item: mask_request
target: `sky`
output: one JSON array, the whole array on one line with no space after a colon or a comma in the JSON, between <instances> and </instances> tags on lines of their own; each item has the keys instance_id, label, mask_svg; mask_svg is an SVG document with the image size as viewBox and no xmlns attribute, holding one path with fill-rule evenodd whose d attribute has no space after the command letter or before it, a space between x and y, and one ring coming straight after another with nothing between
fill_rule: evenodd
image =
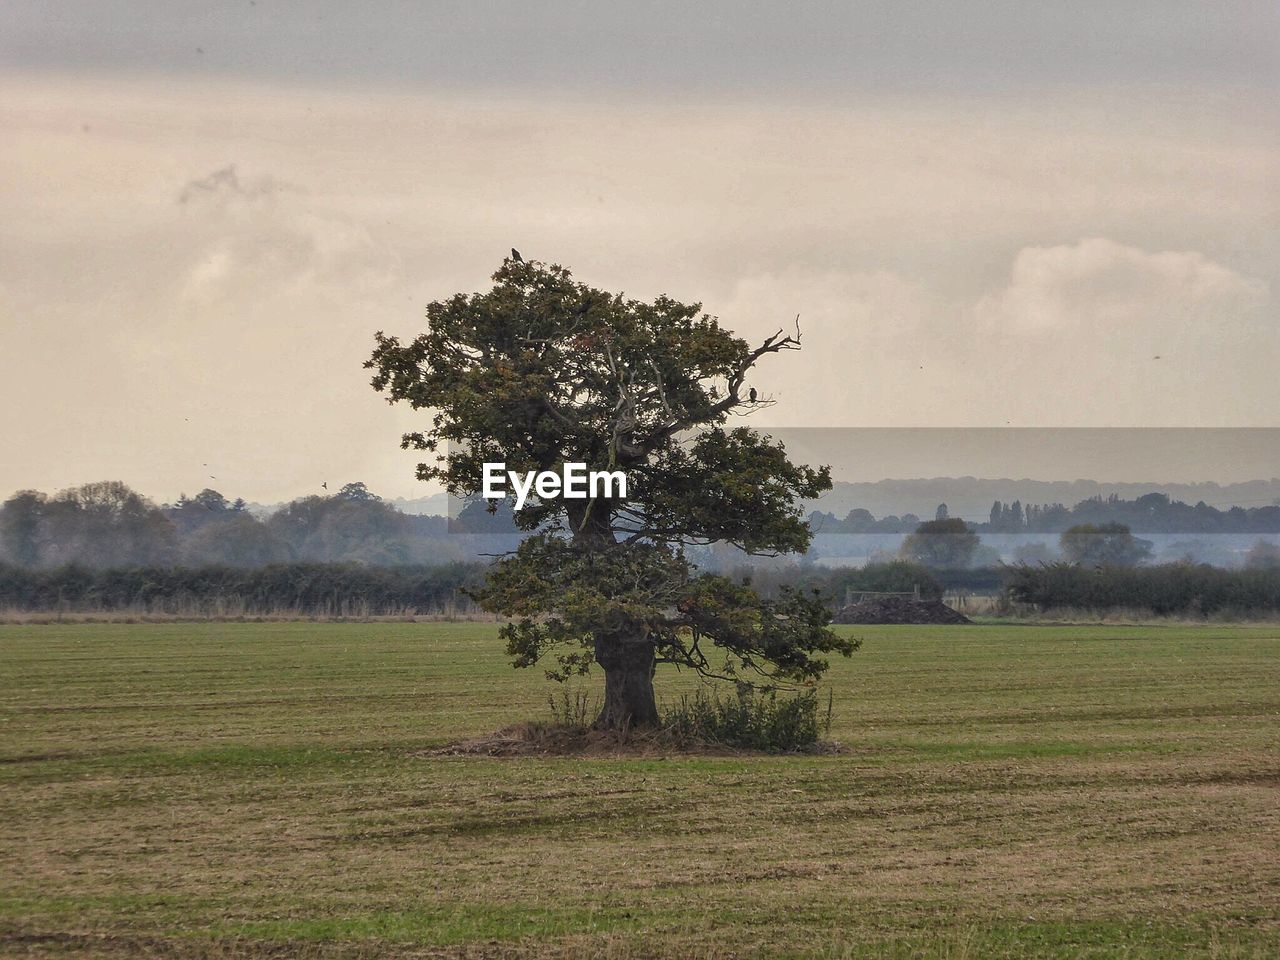
<instances>
[{"instance_id":1,"label":"sky","mask_svg":"<svg viewBox=\"0 0 1280 960\"><path fill-rule=\"evenodd\" d=\"M761 427L1274 427L1280 403L1280 116L1280 14L1272 3L1134 2L723 2L147 3L9 0L0 11L0 494L119 478L161 501L204 488L271 503L360 479L388 497L426 494L397 438L422 420L375 395L362 368L376 330L414 335L429 301L484 288L508 249L567 266L592 286L699 302L740 334L759 339L800 314L805 350L776 357L752 381L779 401L756 420ZM1155 480L1241 479L1218 442L1189 448ZM1080 476L1067 448L1028 461L1042 479ZM877 477L875 459L859 461L859 480Z\"/></svg>"}]
</instances>

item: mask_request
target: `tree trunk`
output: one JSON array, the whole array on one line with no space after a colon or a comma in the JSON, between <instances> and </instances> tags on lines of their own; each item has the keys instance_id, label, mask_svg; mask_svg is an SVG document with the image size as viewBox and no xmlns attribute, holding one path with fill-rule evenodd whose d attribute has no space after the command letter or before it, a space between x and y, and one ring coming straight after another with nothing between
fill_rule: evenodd
<instances>
[{"instance_id":1,"label":"tree trunk","mask_svg":"<svg viewBox=\"0 0 1280 960\"><path fill-rule=\"evenodd\" d=\"M655 658L653 645L646 642L628 642L622 637L601 635L597 637L595 643L595 655L605 674L605 691L603 708L595 723L596 729L611 730L656 726L659 721L653 685Z\"/></svg>"},{"instance_id":2,"label":"tree trunk","mask_svg":"<svg viewBox=\"0 0 1280 960\"><path fill-rule=\"evenodd\" d=\"M611 630L597 633L594 639L594 655L605 674L604 705L594 725L598 730L617 730L657 726L659 720L653 685L655 666L655 648L643 635ZM602 552L616 547L611 517L612 503L600 499L581 506L566 507L575 543Z\"/></svg>"}]
</instances>

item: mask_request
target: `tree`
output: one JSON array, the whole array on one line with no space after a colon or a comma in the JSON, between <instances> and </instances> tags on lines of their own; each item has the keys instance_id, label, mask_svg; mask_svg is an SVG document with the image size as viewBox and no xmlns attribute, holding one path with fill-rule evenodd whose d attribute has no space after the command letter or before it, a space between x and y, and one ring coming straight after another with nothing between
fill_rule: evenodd
<instances>
[{"instance_id":1,"label":"tree","mask_svg":"<svg viewBox=\"0 0 1280 960\"><path fill-rule=\"evenodd\" d=\"M969 566L980 541L978 535L972 531L964 520L959 518L942 518L920 524L915 532L906 537L900 551L901 557L937 569L957 569Z\"/></svg>"},{"instance_id":2,"label":"tree","mask_svg":"<svg viewBox=\"0 0 1280 960\"><path fill-rule=\"evenodd\" d=\"M172 561L175 543L175 526L156 505L118 480L87 484L60 492L44 505L42 523L48 545L41 560L45 564L79 563L91 567L117 567L137 565L163 565Z\"/></svg>"},{"instance_id":3,"label":"tree","mask_svg":"<svg viewBox=\"0 0 1280 960\"><path fill-rule=\"evenodd\" d=\"M294 560L314 562L354 562L378 565L405 564L410 558L411 528L407 517L390 504L365 491L354 496L346 495L347 487L332 497L309 496L292 501L272 514L266 521L267 532L287 546Z\"/></svg>"},{"instance_id":4,"label":"tree","mask_svg":"<svg viewBox=\"0 0 1280 960\"><path fill-rule=\"evenodd\" d=\"M1260 539L1250 548L1245 557L1245 566L1250 569L1280 569L1280 546L1274 543Z\"/></svg>"},{"instance_id":5,"label":"tree","mask_svg":"<svg viewBox=\"0 0 1280 960\"><path fill-rule=\"evenodd\" d=\"M338 499L356 502L381 502L381 497L369 491L365 483L361 482L352 482L344 485L335 495Z\"/></svg>"},{"instance_id":6,"label":"tree","mask_svg":"<svg viewBox=\"0 0 1280 960\"><path fill-rule=\"evenodd\" d=\"M219 492L210 488L205 488L193 498L189 498L183 493L174 505L165 509L165 513L175 525L179 534L185 536L201 529L207 525L232 518L237 514L237 507Z\"/></svg>"},{"instance_id":7,"label":"tree","mask_svg":"<svg viewBox=\"0 0 1280 960\"><path fill-rule=\"evenodd\" d=\"M1075 525L1060 535L1060 547L1067 560L1086 566L1135 566L1151 556L1152 546L1150 541L1135 538L1127 526L1117 523L1108 523L1100 525L1086 524Z\"/></svg>"},{"instance_id":8,"label":"tree","mask_svg":"<svg viewBox=\"0 0 1280 960\"><path fill-rule=\"evenodd\" d=\"M289 561L290 557L289 547L273 534L268 526L247 512L229 510L227 518L221 522L207 523L185 538L182 545L182 558L188 565L202 565L209 564L238 567L256 567Z\"/></svg>"},{"instance_id":9,"label":"tree","mask_svg":"<svg viewBox=\"0 0 1280 960\"><path fill-rule=\"evenodd\" d=\"M42 520L47 498L44 494L32 489L17 492L0 507L0 557L6 557L19 566L34 567L40 563Z\"/></svg>"},{"instance_id":10,"label":"tree","mask_svg":"<svg viewBox=\"0 0 1280 960\"><path fill-rule=\"evenodd\" d=\"M554 655L550 677L563 678L599 664L606 676L599 728L652 725L658 720L652 677L662 662L710 676L771 683L814 680L826 669L828 652L851 653L857 644L828 630L830 613L817 597L787 590L766 601L747 584L695 570L683 548L723 541L757 555L804 551L812 538L797 503L830 488L829 470L792 464L781 445L747 427L725 428L729 418L759 407L744 384L759 359L800 346L800 334L775 333L754 349L700 309L663 296L646 303L585 286L559 265L508 259L494 275L490 292L456 296L427 306L428 331L406 343L378 332L370 361L373 388L416 409L433 410L430 429L405 435L402 446L434 454L434 462L419 464L418 478L441 481L453 497L480 494L483 462L504 462L511 471L559 471L566 462L626 473L627 497L531 500L515 516L517 526L531 533L513 553L496 561L477 599L487 609L512 619L501 631L514 665L528 667Z\"/></svg>"}]
</instances>

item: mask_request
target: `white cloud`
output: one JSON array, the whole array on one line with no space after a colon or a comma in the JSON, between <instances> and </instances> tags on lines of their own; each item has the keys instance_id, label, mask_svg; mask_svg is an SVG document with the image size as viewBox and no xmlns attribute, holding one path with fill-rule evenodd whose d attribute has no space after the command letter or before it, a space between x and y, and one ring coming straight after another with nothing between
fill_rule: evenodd
<instances>
[{"instance_id":1,"label":"white cloud","mask_svg":"<svg viewBox=\"0 0 1280 960\"><path fill-rule=\"evenodd\" d=\"M1021 334L1077 334L1083 331L1107 331L1119 328L1148 328L1181 335L1192 331L1197 325L1217 328L1221 323L1253 317L1268 300L1268 285L1262 280L1244 276L1194 251L1149 252L1104 238L1089 238L1072 245L1025 247L1016 255L1007 287L984 297L972 308L971 316L980 329Z\"/></svg>"},{"instance_id":2,"label":"white cloud","mask_svg":"<svg viewBox=\"0 0 1280 960\"><path fill-rule=\"evenodd\" d=\"M398 266L397 259L387 246L376 241L366 226L348 214L327 208L302 191L266 174L243 179L233 164L188 183L178 197L179 217L161 229L174 234L180 248L189 252L180 291L183 300L209 304L232 297L245 300L303 296L325 288L341 290L343 296L358 296L387 284Z\"/></svg>"}]
</instances>

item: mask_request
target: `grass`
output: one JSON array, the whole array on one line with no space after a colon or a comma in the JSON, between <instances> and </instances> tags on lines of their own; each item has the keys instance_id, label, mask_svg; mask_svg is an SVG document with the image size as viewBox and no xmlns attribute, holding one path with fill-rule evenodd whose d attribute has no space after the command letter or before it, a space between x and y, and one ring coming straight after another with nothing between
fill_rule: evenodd
<instances>
[{"instance_id":1,"label":"grass","mask_svg":"<svg viewBox=\"0 0 1280 960\"><path fill-rule=\"evenodd\" d=\"M448 742L547 714L548 682L505 665L492 624L377 623L48 624L0 626L0 956L81 957L644 957L1275 957L1280 946L1280 632L1272 625L857 627L865 648L831 671L840 755L494 759L431 753ZM659 676L665 699L693 691L688 681Z\"/></svg>"}]
</instances>

